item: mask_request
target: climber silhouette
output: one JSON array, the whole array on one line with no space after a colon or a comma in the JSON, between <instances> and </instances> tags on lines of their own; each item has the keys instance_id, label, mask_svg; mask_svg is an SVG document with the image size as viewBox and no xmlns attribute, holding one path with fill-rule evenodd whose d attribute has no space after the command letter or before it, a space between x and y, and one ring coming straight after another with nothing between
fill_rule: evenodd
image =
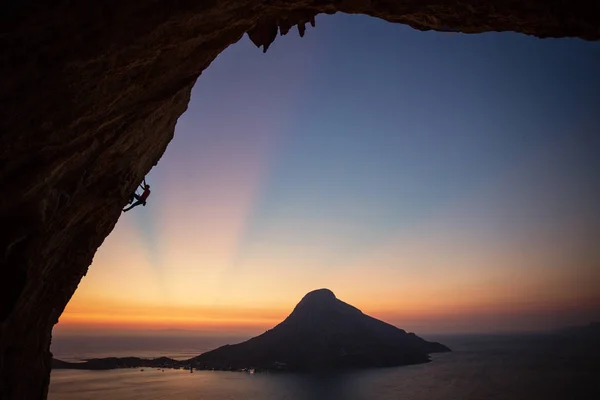
<instances>
[{"instance_id":1,"label":"climber silhouette","mask_svg":"<svg viewBox=\"0 0 600 400\"><path fill-rule=\"evenodd\" d=\"M150 185L146 184L145 177L143 183L139 185L143 189L143 193L140 195L137 194L137 187L135 192L133 193L131 197L129 202L130 206L122 210L126 212L137 206L141 205L146 206L146 201L149 196L151 192L150 189Z\"/></svg>"}]
</instances>

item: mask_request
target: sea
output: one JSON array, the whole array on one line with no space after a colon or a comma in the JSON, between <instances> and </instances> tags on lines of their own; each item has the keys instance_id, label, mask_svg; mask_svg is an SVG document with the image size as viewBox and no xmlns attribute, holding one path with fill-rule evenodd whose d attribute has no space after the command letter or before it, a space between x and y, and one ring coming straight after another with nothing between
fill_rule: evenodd
<instances>
[{"instance_id":1,"label":"sea","mask_svg":"<svg viewBox=\"0 0 600 400\"><path fill-rule=\"evenodd\" d=\"M430 363L418 365L323 374L293 373L259 373L181 370L142 368L102 371L52 370L48 399L55 400L87 399L92 400L154 400L173 399L186 400L265 399L298 400L320 399L445 400L477 399L540 400L563 399L567 400L600 399L600 364L597 358L580 351L575 354L565 350L553 335L456 335L424 338L441 342L452 349L452 353L434 354ZM54 339L52 348L55 358L71 361L110 356L170 357L178 359L186 359L225 343L236 343L235 339L163 337L97 338L76 338Z\"/></svg>"}]
</instances>

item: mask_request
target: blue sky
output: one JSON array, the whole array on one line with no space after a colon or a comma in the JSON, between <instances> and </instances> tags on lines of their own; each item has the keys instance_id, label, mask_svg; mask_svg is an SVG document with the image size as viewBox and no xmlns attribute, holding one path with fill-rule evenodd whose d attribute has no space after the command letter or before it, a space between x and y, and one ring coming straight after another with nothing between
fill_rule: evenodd
<instances>
[{"instance_id":1,"label":"blue sky","mask_svg":"<svg viewBox=\"0 0 600 400\"><path fill-rule=\"evenodd\" d=\"M600 54L597 44L573 40L541 40L516 34L498 34L468 35L418 31L364 17L335 16L311 31L307 41L286 37L278 39L269 56L278 58L299 57L297 51L316 62L308 75L287 63L287 76L294 82L294 74L302 77L292 90L296 99L286 125L281 130L280 152L273 163L242 245L249 246L270 228L284 225L293 231L305 225L307 231L302 233L310 236L310 221L327 221L342 228L346 240L338 252L348 255L358 246L377 240L395 230L407 228L446 204L457 202L520 164L535 163L538 155L546 151L559 154L568 146L575 147L573 158L565 162L566 175L556 179L582 179L581 184L597 184L588 168L599 167L588 145L598 144L600 80L595 77L600 66ZM245 49L232 48L224 57L246 59ZM540 189L552 194L562 183L558 181ZM269 77L269 73L252 71L257 75ZM299 241L298 234L292 234L292 240ZM265 63L260 66L267 69L274 67Z\"/></svg>"},{"instance_id":2,"label":"blue sky","mask_svg":"<svg viewBox=\"0 0 600 400\"><path fill-rule=\"evenodd\" d=\"M512 33L461 34L417 31L364 16L318 16L316 25L302 39L294 32L278 38L265 55L245 37L220 55L197 81L187 112L179 119L174 140L147 179L154 189L147 206L126 214L97 256L73 302L83 307L101 299L126 300L115 277L127 261L127 280L136 282L136 299L149 306L195 307L205 311L227 306L237 324L251 323L232 309L269 325L262 316L271 315L274 321L312 288L329 287L342 299L407 329L437 331L531 329L584 321L600 315L597 287L600 282L600 178L600 44L573 39L540 39Z\"/></svg>"}]
</instances>

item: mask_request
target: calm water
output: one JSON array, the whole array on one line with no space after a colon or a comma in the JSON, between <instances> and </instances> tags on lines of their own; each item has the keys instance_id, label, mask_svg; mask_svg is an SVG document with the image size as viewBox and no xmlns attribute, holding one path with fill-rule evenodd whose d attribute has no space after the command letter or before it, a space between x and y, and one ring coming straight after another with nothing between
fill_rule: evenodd
<instances>
[{"instance_id":1,"label":"calm water","mask_svg":"<svg viewBox=\"0 0 600 400\"><path fill-rule=\"evenodd\" d=\"M544 336L487 337L436 338L454 349L454 353L435 355L431 364L326 375L296 374L255 374L201 371L191 374L187 371L144 369L92 371L58 370L52 372L49 399L114 399L119 400L142 399L152 400L165 399L287 399L402 399L406 400L427 399L600 399L600 371L597 362L563 354L555 342Z\"/></svg>"}]
</instances>

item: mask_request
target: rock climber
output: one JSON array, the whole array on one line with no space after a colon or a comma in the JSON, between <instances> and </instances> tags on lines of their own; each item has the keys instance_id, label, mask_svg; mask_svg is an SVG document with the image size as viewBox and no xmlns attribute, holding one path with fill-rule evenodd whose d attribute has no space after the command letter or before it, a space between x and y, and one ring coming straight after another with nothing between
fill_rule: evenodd
<instances>
[{"instance_id":1,"label":"rock climber","mask_svg":"<svg viewBox=\"0 0 600 400\"><path fill-rule=\"evenodd\" d=\"M151 192L150 189L150 185L148 185L144 178L144 182L140 185L143 190L141 195L136 194L137 190L133 193L129 202L131 205L123 210L123 212L126 212L137 206L141 205L146 206L146 201L149 196Z\"/></svg>"}]
</instances>

